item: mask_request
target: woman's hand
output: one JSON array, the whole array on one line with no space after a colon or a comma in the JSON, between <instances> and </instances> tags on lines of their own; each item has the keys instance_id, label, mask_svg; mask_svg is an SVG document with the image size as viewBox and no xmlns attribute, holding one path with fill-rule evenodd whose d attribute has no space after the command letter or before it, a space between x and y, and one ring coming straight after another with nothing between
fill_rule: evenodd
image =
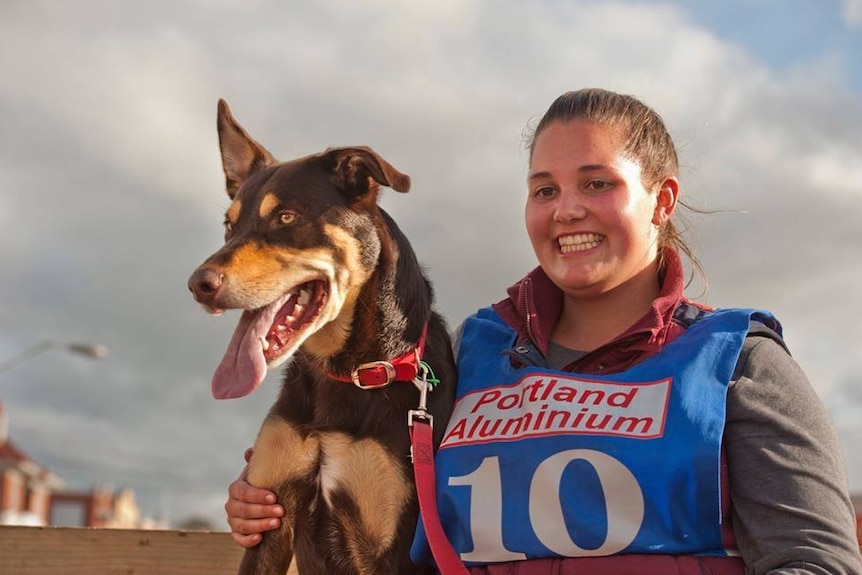
<instances>
[{"instance_id":1,"label":"woman's hand","mask_svg":"<svg viewBox=\"0 0 862 575\"><path fill-rule=\"evenodd\" d=\"M263 532L279 528L285 510L277 502L276 496L272 491L254 487L247 482L248 465L246 466L237 480L230 484L228 491L229 496L225 506L232 537L237 544L245 548L250 548L260 543ZM250 460L252 453L252 448L245 451L246 463Z\"/></svg>"}]
</instances>

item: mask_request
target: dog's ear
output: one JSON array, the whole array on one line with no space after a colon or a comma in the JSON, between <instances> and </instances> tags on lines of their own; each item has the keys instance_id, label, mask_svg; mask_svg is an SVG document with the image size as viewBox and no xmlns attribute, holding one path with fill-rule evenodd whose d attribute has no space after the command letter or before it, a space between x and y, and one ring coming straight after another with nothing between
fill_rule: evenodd
<instances>
[{"instance_id":1,"label":"dog's ear","mask_svg":"<svg viewBox=\"0 0 862 575\"><path fill-rule=\"evenodd\" d=\"M265 148L252 138L248 134L234 118L226 102L221 98L218 103L217 125L221 155L226 181L226 191L232 200L244 181L257 170L277 162Z\"/></svg>"},{"instance_id":2,"label":"dog's ear","mask_svg":"<svg viewBox=\"0 0 862 575\"><path fill-rule=\"evenodd\" d=\"M333 162L333 171L339 181L344 192L354 198L361 198L377 190L378 184L386 186L403 193L408 192L410 187L410 177L397 170L369 147L359 146L355 147L328 149L324 154L329 156ZM376 202L376 194L373 194L372 200Z\"/></svg>"}]
</instances>

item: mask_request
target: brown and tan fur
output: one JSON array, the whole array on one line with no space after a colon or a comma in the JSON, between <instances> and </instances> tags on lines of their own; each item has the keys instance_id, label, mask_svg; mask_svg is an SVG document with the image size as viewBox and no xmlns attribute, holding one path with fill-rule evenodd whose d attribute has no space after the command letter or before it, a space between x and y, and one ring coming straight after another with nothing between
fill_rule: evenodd
<instances>
[{"instance_id":1,"label":"brown and tan fur","mask_svg":"<svg viewBox=\"0 0 862 575\"><path fill-rule=\"evenodd\" d=\"M230 205L226 213L226 243L192 274L189 285L197 300L213 314L226 309L256 310L278 298L286 289L319 273L329 274L332 292L299 347L289 353L281 392L260 429L249 465L248 482L275 491L286 512L281 529L264 534L263 543L245 552L240 574L284 574L293 557L301 574L378 574L433 573L433 569L412 565L408 554L418 515L409 450L407 411L417 407L420 394L411 382L396 382L382 389L365 390L331 379L328 374L345 375L361 363L392 358L413 349L425 324L429 325L425 357L442 383L429 396L429 411L435 415L435 448L439 442L451 408L455 383L454 363L445 321L432 310L433 292L405 236L376 202L380 184L405 193L410 180L367 147L341 148L287 162L278 162L238 124L223 101L219 102L218 120L219 137Z\"/></svg>"}]
</instances>

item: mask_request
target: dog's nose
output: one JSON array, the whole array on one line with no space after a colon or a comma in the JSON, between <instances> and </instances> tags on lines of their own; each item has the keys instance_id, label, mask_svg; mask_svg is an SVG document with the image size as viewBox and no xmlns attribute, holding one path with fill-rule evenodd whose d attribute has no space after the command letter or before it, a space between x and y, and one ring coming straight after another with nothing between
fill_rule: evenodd
<instances>
[{"instance_id":1,"label":"dog's nose","mask_svg":"<svg viewBox=\"0 0 862 575\"><path fill-rule=\"evenodd\" d=\"M223 284L224 278L224 274L219 270L206 266L202 266L195 271L189 279L188 286L196 301L203 304L211 305Z\"/></svg>"}]
</instances>

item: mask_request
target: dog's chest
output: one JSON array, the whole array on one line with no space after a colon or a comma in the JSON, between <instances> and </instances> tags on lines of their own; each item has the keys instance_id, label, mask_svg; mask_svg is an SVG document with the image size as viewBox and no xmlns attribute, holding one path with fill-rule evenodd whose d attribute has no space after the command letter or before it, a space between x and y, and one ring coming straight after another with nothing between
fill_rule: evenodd
<instances>
[{"instance_id":1,"label":"dog's chest","mask_svg":"<svg viewBox=\"0 0 862 575\"><path fill-rule=\"evenodd\" d=\"M412 480L406 475L404 462L377 440L369 438L357 439L341 432L327 432L320 435L319 491L330 514L339 515L352 512L360 522L380 543L386 545L394 539L400 518L413 495Z\"/></svg>"}]
</instances>

